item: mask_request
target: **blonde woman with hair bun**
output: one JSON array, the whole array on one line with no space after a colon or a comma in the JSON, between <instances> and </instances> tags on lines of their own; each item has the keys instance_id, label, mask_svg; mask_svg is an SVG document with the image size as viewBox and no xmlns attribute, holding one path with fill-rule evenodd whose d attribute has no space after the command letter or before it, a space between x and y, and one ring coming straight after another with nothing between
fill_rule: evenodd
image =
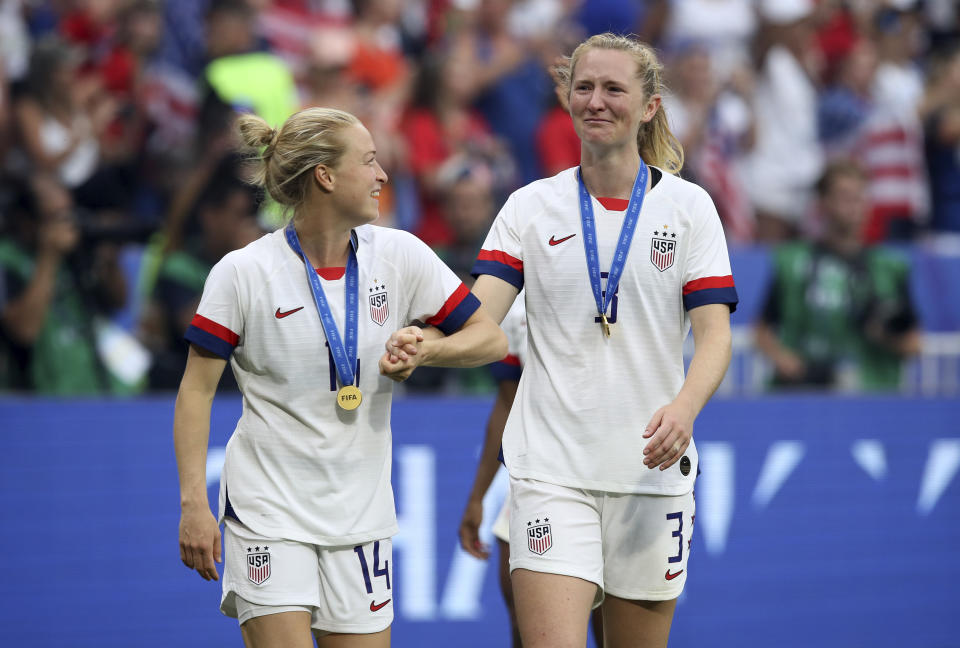
<instances>
[{"instance_id":1,"label":"blonde woman with hair bun","mask_svg":"<svg viewBox=\"0 0 960 648\"><path fill-rule=\"evenodd\" d=\"M587 38L556 73L581 145L580 165L514 191L501 209L474 265L474 292L498 323L524 288L527 325L527 357L502 439L504 462L510 476L509 548L514 605L523 648L584 647L591 608L601 606L606 648L665 648L676 601L685 584L694 514L693 487L699 462L692 436L694 419L722 380L730 359L730 314L738 301L716 207L703 189L676 176L683 164L683 149L669 129L662 102L662 66L652 48L634 38L606 33ZM688 373L684 377L682 342L692 327L696 350Z\"/></svg>"},{"instance_id":2,"label":"blonde woman with hair bun","mask_svg":"<svg viewBox=\"0 0 960 648\"><path fill-rule=\"evenodd\" d=\"M501 359L507 352L505 336L459 279L425 244L406 232L376 226L380 190L389 179L379 164L371 135L353 114L313 107L293 115L276 131L254 114L239 116L238 131L250 154L251 180L289 213L287 225L226 256L210 271L197 312L187 333L190 349L175 408L174 437L181 491L180 551L182 562L208 580L220 580L215 562L224 562L221 611L238 620L246 647L278 647L371 648L389 647L394 598L392 536L398 531L390 479L391 447L389 422L392 386L421 365L473 367ZM228 360L243 395L244 409L227 447L216 518L207 501L205 468L211 403Z\"/></svg>"}]
</instances>

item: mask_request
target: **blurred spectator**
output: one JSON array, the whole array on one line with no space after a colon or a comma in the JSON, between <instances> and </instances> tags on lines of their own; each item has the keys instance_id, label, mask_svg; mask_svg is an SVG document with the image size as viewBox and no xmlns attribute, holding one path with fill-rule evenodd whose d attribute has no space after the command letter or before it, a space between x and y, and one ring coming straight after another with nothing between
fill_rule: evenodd
<instances>
[{"instance_id":1,"label":"blurred spectator","mask_svg":"<svg viewBox=\"0 0 960 648\"><path fill-rule=\"evenodd\" d=\"M314 0L250 0L257 13L257 33L263 40L268 50L283 59L299 83L304 79L318 39L329 29L349 30L348 2L331 3ZM335 47L344 41L337 39L330 47ZM352 47L345 53L352 56ZM341 5L334 9L331 4Z\"/></svg>"},{"instance_id":2,"label":"blurred spectator","mask_svg":"<svg viewBox=\"0 0 960 648\"><path fill-rule=\"evenodd\" d=\"M926 160L928 165L932 206L931 229L940 232L960 233L960 47L955 42L951 47L938 53L934 58L922 107L925 129Z\"/></svg>"},{"instance_id":3,"label":"blurred spectator","mask_svg":"<svg viewBox=\"0 0 960 648\"><path fill-rule=\"evenodd\" d=\"M709 50L699 43L688 42L674 53L670 62L668 83L672 91L664 98L671 129L683 146L685 157L684 177L702 185L712 196L729 239L740 243L753 240L755 226L753 209L740 177L734 170L742 155L753 145L754 121L751 107L753 96L753 80L749 70L743 67L729 73L725 82L714 73Z\"/></svg>"},{"instance_id":4,"label":"blurred spectator","mask_svg":"<svg viewBox=\"0 0 960 648\"><path fill-rule=\"evenodd\" d=\"M439 256L469 286L473 280L470 273L497 210L492 183L492 177L486 168L482 167L464 168L458 177L451 180L444 190L442 204L444 218L453 233L451 243L436 249Z\"/></svg>"},{"instance_id":5,"label":"blurred spectator","mask_svg":"<svg viewBox=\"0 0 960 648\"><path fill-rule=\"evenodd\" d=\"M672 0L638 0L627 2L620 0L584 0L580 2L566 3L575 6L573 18L581 27L583 33L587 35L603 33L608 31L618 34L637 33L644 42L655 43L660 41L667 17L672 10Z\"/></svg>"},{"instance_id":6,"label":"blurred spectator","mask_svg":"<svg viewBox=\"0 0 960 648\"><path fill-rule=\"evenodd\" d=\"M835 82L820 98L818 115L820 135L829 156L837 157L853 157L860 163L867 177L870 207L864 233L868 241L911 238L918 225L924 224L929 208L921 129L915 110L906 111L877 96L876 72L879 66L876 49L870 40L861 40L853 46L849 54L839 65Z\"/></svg>"},{"instance_id":7,"label":"blurred spectator","mask_svg":"<svg viewBox=\"0 0 960 648\"><path fill-rule=\"evenodd\" d=\"M546 176L552 176L567 168L579 165L581 152L579 135L577 135L568 109L567 97L563 94L563 90L558 83L554 88L555 102L543 117L538 127L536 135L537 151L539 163Z\"/></svg>"},{"instance_id":8,"label":"blurred spectator","mask_svg":"<svg viewBox=\"0 0 960 648\"><path fill-rule=\"evenodd\" d=\"M513 3L508 0L485 0L478 4L475 10L466 14L461 28L452 34L450 46L454 56L461 57L472 69L467 92L493 132L508 144L510 153L518 168L519 176L514 182L527 183L543 176L538 163L535 138L538 125L553 100L553 83L547 72L547 67L559 53L564 39L561 34L549 34L543 38L532 36L521 37L510 31L510 17Z\"/></svg>"},{"instance_id":9,"label":"blurred spectator","mask_svg":"<svg viewBox=\"0 0 960 648\"><path fill-rule=\"evenodd\" d=\"M916 112L923 95L924 81L917 59L924 45L918 14L913 10L900 9L889 6L876 11L873 22L879 60L873 92L877 102L910 119L915 119ZM910 1L896 3L902 5L915 4Z\"/></svg>"},{"instance_id":10,"label":"blurred spectator","mask_svg":"<svg viewBox=\"0 0 960 648\"><path fill-rule=\"evenodd\" d=\"M176 390L186 362L188 347L183 335L195 313L208 272L226 253L245 246L261 235L256 219L255 193L250 187L237 179L231 164L221 165L200 197L194 211L193 232L185 235L183 244L166 255L160 267L155 287L140 324L144 340L155 358L148 378L151 389ZM224 382L231 384L232 375Z\"/></svg>"},{"instance_id":11,"label":"blurred spectator","mask_svg":"<svg viewBox=\"0 0 960 648\"><path fill-rule=\"evenodd\" d=\"M208 87L206 99L202 102L218 101L235 110L251 111L261 116L271 125L279 127L299 106L293 75L283 60L268 52L256 51L255 21L256 15L248 4L242 0L213 0L206 18L207 32L206 38L208 62L203 72L203 81Z\"/></svg>"},{"instance_id":12,"label":"blurred spectator","mask_svg":"<svg viewBox=\"0 0 960 648\"><path fill-rule=\"evenodd\" d=\"M123 368L110 363L107 333L121 334L109 328L103 319L124 304L127 286L117 264L117 248L114 244L84 241L71 195L54 178L36 175L22 191L7 233L0 241L0 343L2 362L0 388L29 390L40 394L64 396L103 393L127 393L139 387L118 379L117 374L124 375ZM139 359L119 357L120 364L132 359L139 364Z\"/></svg>"},{"instance_id":13,"label":"blurred spectator","mask_svg":"<svg viewBox=\"0 0 960 648\"><path fill-rule=\"evenodd\" d=\"M100 137L116 113L116 103L102 92L98 79L88 76L78 76L80 60L76 51L55 37L48 37L36 44L32 53L23 95L16 100L14 108L15 124L26 163L21 173L54 173L63 185L72 190L80 203L85 207L100 208L106 202L110 207L124 202L122 198L113 199L112 192L126 192L121 183L113 180L108 172L100 167ZM103 172L100 178L94 178L98 171Z\"/></svg>"},{"instance_id":14,"label":"blurred spectator","mask_svg":"<svg viewBox=\"0 0 960 648\"><path fill-rule=\"evenodd\" d=\"M855 146L856 140L874 109L872 92L878 63L876 48L870 40L862 40L852 46L838 64L834 81L820 94L818 108L818 131L827 153L834 156L849 156Z\"/></svg>"},{"instance_id":15,"label":"blurred spectator","mask_svg":"<svg viewBox=\"0 0 960 648\"><path fill-rule=\"evenodd\" d=\"M761 62L755 95L756 141L753 150L745 161L745 182L756 210L758 238L763 241L781 241L793 236L800 230L809 205L811 189L823 169L823 153L817 137L817 88L814 81L818 75L818 64L812 44L812 0L760 0L760 13L766 24L760 55Z\"/></svg>"},{"instance_id":16,"label":"blurred spectator","mask_svg":"<svg viewBox=\"0 0 960 648\"><path fill-rule=\"evenodd\" d=\"M706 51L711 63L712 72L721 83L725 83L736 70L750 64L750 48L757 26L756 14L753 0L672 0L666 25L665 38L666 48L674 50L695 43Z\"/></svg>"},{"instance_id":17,"label":"blurred spectator","mask_svg":"<svg viewBox=\"0 0 960 648\"><path fill-rule=\"evenodd\" d=\"M163 66L178 70L189 78L197 78L201 73L206 61L206 41L204 17L210 6L212 0L164 0L163 9L164 29L159 54L159 60Z\"/></svg>"},{"instance_id":18,"label":"blurred spectator","mask_svg":"<svg viewBox=\"0 0 960 648\"><path fill-rule=\"evenodd\" d=\"M359 82L348 74L348 67L356 49L356 37L348 26L326 26L313 30L309 45L302 85L303 93L302 106L307 107L327 107L341 109L357 115L363 104L362 89Z\"/></svg>"},{"instance_id":19,"label":"blurred spectator","mask_svg":"<svg viewBox=\"0 0 960 648\"><path fill-rule=\"evenodd\" d=\"M25 16L24 0L0 0L0 71L6 79L14 81L24 78L28 70L31 41Z\"/></svg>"},{"instance_id":20,"label":"blurred spectator","mask_svg":"<svg viewBox=\"0 0 960 648\"><path fill-rule=\"evenodd\" d=\"M355 12L353 30L356 37L356 47L349 65L348 74L375 96L378 103L384 102L398 107L407 99L411 78L411 71L404 57L402 46L402 36L399 24L403 7L401 0L353 0Z\"/></svg>"},{"instance_id":21,"label":"blurred spectator","mask_svg":"<svg viewBox=\"0 0 960 648\"><path fill-rule=\"evenodd\" d=\"M829 85L834 81L839 65L847 58L851 51L862 38L861 33L870 31L862 28L869 20L869 4L864 2L858 3L851 3L845 0L821 0L817 6L816 43L823 60L822 80Z\"/></svg>"},{"instance_id":22,"label":"blurred spectator","mask_svg":"<svg viewBox=\"0 0 960 648\"><path fill-rule=\"evenodd\" d=\"M505 178L513 179L513 164L502 143L493 136L485 120L470 106L477 70L470 60L458 52L450 52L445 55L438 53L422 62L413 107L405 117L402 129L408 143L410 169L416 179L420 195L421 215L415 233L429 245L437 246L452 243L454 235L450 226L443 218L440 203L445 185L461 174L464 169L474 165L486 166L494 175L494 187L503 187Z\"/></svg>"},{"instance_id":23,"label":"blurred spectator","mask_svg":"<svg viewBox=\"0 0 960 648\"><path fill-rule=\"evenodd\" d=\"M471 272L483 242L496 214L498 206L493 185L493 177L487 167L482 165L461 167L456 174L442 184L440 205L442 215L452 234L448 243L435 247L437 254L469 287L473 282ZM453 369L437 367L419 367L404 384L410 391L429 391L448 390L456 392L488 392L494 387L487 367L468 369Z\"/></svg>"},{"instance_id":24,"label":"blurred spectator","mask_svg":"<svg viewBox=\"0 0 960 648\"><path fill-rule=\"evenodd\" d=\"M908 266L897 254L880 247L865 247L860 234L867 209L865 178L858 166L839 160L829 164L818 186L824 230L818 241L791 243L778 248L774 254L774 270L761 320L757 326L757 347L773 362L775 387L789 387L892 390L900 385L900 367L903 357L920 352L920 336L909 291Z\"/></svg>"},{"instance_id":25,"label":"blurred spectator","mask_svg":"<svg viewBox=\"0 0 960 648\"><path fill-rule=\"evenodd\" d=\"M117 117L108 125L104 142L105 155L132 165L137 163L143 148L146 135L146 122L143 107L138 97L143 85L143 78L149 59L157 49L162 33L162 18L157 0L133 0L123 8L118 17L116 34L105 55L98 65L98 70L104 90L118 103Z\"/></svg>"}]
</instances>

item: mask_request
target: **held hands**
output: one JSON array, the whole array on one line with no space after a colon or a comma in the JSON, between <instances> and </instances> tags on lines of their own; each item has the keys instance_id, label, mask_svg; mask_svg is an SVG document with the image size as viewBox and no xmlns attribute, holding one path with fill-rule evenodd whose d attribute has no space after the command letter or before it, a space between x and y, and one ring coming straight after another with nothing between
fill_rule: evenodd
<instances>
[{"instance_id":1,"label":"held hands","mask_svg":"<svg viewBox=\"0 0 960 648\"><path fill-rule=\"evenodd\" d=\"M646 427L643 437L651 439L643 451L644 457L644 465L651 469L659 466L661 471L670 467L680 459L689 446L692 437L694 418L689 408L675 400L669 404L656 411Z\"/></svg>"},{"instance_id":2,"label":"held hands","mask_svg":"<svg viewBox=\"0 0 960 648\"><path fill-rule=\"evenodd\" d=\"M413 371L419 364L422 359L421 349L424 338L423 330L416 326L408 326L393 333L385 344L385 353L379 361L379 368L381 374L397 382L401 382L410 376Z\"/></svg>"},{"instance_id":3,"label":"held hands","mask_svg":"<svg viewBox=\"0 0 960 648\"><path fill-rule=\"evenodd\" d=\"M485 560L490 556L489 547L483 544L479 538L479 530L483 517L483 508L482 499L471 497L468 501L459 528L459 537L462 548L471 555L477 558Z\"/></svg>"},{"instance_id":4,"label":"held hands","mask_svg":"<svg viewBox=\"0 0 960 648\"><path fill-rule=\"evenodd\" d=\"M219 527L208 506L194 507L185 506L182 511L179 529L180 556L183 563L189 568L194 569L206 580L219 580L219 576L213 561L222 562L221 543L221 535Z\"/></svg>"}]
</instances>

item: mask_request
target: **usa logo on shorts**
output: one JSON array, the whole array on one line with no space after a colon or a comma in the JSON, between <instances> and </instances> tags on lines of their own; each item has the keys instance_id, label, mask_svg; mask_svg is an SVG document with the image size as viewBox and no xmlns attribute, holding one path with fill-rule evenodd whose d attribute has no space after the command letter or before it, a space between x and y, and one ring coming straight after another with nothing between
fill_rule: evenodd
<instances>
[{"instance_id":1,"label":"usa logo on shorts","mask_svg":"<svg viewBox=\"0 0 960 648\"><path fill-rule=\"evenodd\" d=\"M258 546L254 548L248 547L247 563L248 567L248 579L258 586L266 581L271 576L270 555L267 545L262 548Z\"/></svg>"},{"instance_id":2,"label":"usa logo on shorts","mask_svg":"<svg viewBox=\"0 0 960 648\"><path fill-rule=\"evenodd\" d=\"M666 270L672 266L674 262L675 252L677 245L675 233L668 233L665 225L663 231L656 230L651 242L651 260L654 266L662 272Z\"/></svg>"},{"instance_id":3,"label":"usa logo on shorts","mask_svg":"<svg viewBox=\"0 0 960 648\"><path fill-rule=\"evenodd\" d=\"M528 522L527 535L528 549L535 554L542 555L551 548L552 544L551 526L546 523L550 520L546 518L541 522L540 518L536 520L536 523Z\"/></svg>"},{"instance_id":4,"label":"usa logo on shorts","mask_svg":"<svg viewBox=\"0 0 960 648\"><path fill-rule=\"evenodd\" d=\"M375 287L370 289L369 302L371 319L381 327L385 323L389 315L389 311L387 295L384 285L375 280Z\"/></svg>"}]
</instances>

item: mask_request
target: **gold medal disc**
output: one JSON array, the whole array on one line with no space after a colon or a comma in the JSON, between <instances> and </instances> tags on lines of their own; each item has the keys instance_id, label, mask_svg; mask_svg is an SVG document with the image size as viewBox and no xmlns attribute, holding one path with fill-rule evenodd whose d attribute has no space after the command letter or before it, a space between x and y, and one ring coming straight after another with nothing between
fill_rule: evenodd
<instances>
[{"instance_id":1,"label":"gold medal disc","mask_svg":"<svg viewBox=\"0 0 960 648\"><path fill-rule=\"evenodd\" d=\"M605 314L601 313L600 317L601 319L601 323L602 329L606 337L610 337L611 333L609 324L607 318Z\"/></svg>"},{"instance_id":2,"label":"gold medal disc","mask_svg":"<svg viewBox=\"0 0 960 648\"><path fill-rule=\"evenodd\" d=\"M337 392L337 403L340 408L349 411L356 409L361 404L362 398L362 393L358 388L352 385L345 385Z\"/></svg>"}]
</instances>

